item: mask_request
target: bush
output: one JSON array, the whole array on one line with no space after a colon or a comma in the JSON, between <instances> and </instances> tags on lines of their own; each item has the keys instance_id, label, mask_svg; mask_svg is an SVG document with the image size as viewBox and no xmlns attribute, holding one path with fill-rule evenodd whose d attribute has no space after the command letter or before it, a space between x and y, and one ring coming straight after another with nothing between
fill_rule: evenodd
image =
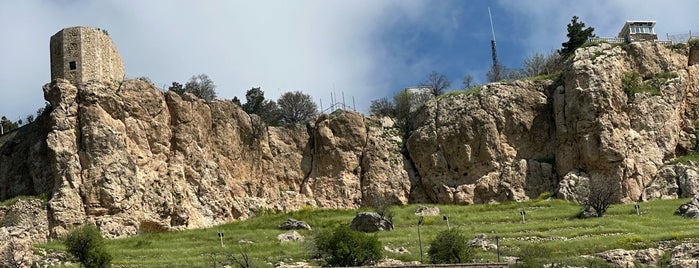
<instances>
[{"instance_id":1,"label":"bush","mask_svg":"<svg viewBox=\"0 0 699 268\"><path fill-rule=\"evenodd\" d=\"M99 230L94 225L86 225L69 233L64 242L69 253L75 256L84 267L89 268L96 268L109 267L112 257L105 249L104 240L101 236Z\"/></svg>"},{"instance_id":2,"label":"bush","mask_svg":"<svg viewBox=\"0 0 699 268\"><path fill-rule=\"evenodd\" d=\"M517 255L521 260L523 264L517 267L543 267L546 261L550 258L551 252L549 248L544 246L540 244L525 244L520 247Z\"/></svg>"},{"instance_id":3,"label":"bush","mask_svg":"<svg viewBox=\"0 0 699 268\"><path fill-rule=\"evenodd\" d=\"M381 259L382 257L382 246L376 235L370 235L352 230L346 224L332 229L321 232L315 236L315 248L318 255L326 261L329 266L356 266L369 265Z\"/></svg>"},{"instance_id":4,"label":"bush","mask_svg":"<svg viewBox=\"0 0 699 268\"><path fill-rule=\"evenodd\" d=\"M435 239L430 243L430 247L428 253L431 263L435 264L462 263L471 262L473 253L471 249L467 244L465 236L457 229L450 229L439 233Z\"/></svg>"}]
</instances>

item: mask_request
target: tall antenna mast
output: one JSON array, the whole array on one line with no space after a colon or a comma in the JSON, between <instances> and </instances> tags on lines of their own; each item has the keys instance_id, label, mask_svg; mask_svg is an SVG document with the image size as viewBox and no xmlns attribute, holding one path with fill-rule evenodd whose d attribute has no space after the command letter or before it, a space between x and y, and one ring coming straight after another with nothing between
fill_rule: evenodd
<instances>
[{"instance_id":1,"label":"tall antenna mast","mask_svg":"<svg viewBox=\"0 0 699 268\"><path fill-rule=\"evenodd\" d=\"M497 68L498 63L497 62L497 58L496 45L494 28L493 23L491 11L489 6L488 8L488 11L490 19L491 29L492 34L491 45L492 54L493 66L495 68Z\"/></svg>"}]
</instances>

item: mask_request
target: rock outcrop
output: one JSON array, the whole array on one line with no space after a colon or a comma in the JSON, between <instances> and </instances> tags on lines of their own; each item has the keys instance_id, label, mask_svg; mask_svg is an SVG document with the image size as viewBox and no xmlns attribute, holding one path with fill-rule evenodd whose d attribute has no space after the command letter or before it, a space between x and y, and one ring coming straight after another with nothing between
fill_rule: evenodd
<instances>
[{"instance_id":1,"label":"rock outcrop","mask_svg":"<svg viewBox=\"0 0 699 268\"><path fill-rule=\"evenodd\" d=\"M557 182L551 161L555 152L555 136L553 116L550 112L551 81L536 82L524 81L516 81L512 83L495 83L484 86L479 93L436 98L427 103L418 114L415 123L418 127L409 138L407 147L420 179L419 184L433 202L451 204L464 204L485 203L509 200L525 200L555 188Z\"/></svg>"},{"instance_id":2,"label":"rock outcrop","mask_svg":"<svg viewBox=\"0 0 699 268\"><path fill-rule=\"evenodd\" d=\"M231 101L221 100L206 102L192 95L163 92L146 81L72 83L60 78L44 86L44 96L52 107L35 122L0 138L0 200L20 195L47 194L48 230L54 238L85 222L97 224L107 238L136 234L143 225L174 229L202 227L251 217L267 210L288 211L303 207L346 208L412 203L472 204L532 199L546 192L571 200L581 200L581 186L603 184L619 193L619 202L694 196L699 190L696 164L670 164L671 159L696 151L696 123L699 118L699 65L690 65L689 51L672 49L649 41L622 45L602 44L579 49L558 78L491 83L477 90L435 97L414 113L411 133L403 133L390 119L367 117L355 112L337 111L303 124L280 127L266 126L257 115L249 115ZM635 93L627 81L634 74L653 90Z\"/></svg>"},{"instance_id":3,"label":"rock outcrop","mask_svg":"<svg viewBox=\"0 0 699 268\"><path fill-rule=\"evenodd\" d=\"M377 213L373 212L359 212L352 221L350 226L352 230L363 232L372 232L393 230L393 224L390 219L387 219Z\"/></svg>"},{"instance_id":4,"label":"rock outcrop","mask_svg":"<svg viewBox=\"0 0 699 268\"><path fill-rule=\"evenodd\" d=\"M309 206L332 208L355 208L386 200L392 204L407 204L411 185L400 145L401 139L398 130L382 124L382 120L363 117L360 113L339 111L308 123L284 127L268 127L256 115L248 115L237 105L229 101L216 100L208 103L188 94L180 96L172 92L164 93L150 83L139 80L129 80L119 84L93 82L76 85L59 79L44 87L45 96L53 109L44 119L45 133L3 140L2 150L12 153L0 166L1 179L15 182L1 185L4 198L48 192L52 196L47 205L51 235L55 237L65 234L71 227L89 222L96 224L106 237L120 237L137 233L143 222L158 224L170 229L202 227L249 217L268 210L287 211ZM29 164L37 165L34 172L27 172ZM29 161L16 159L14 155L27 157ZM39 128L39 123L29 127Z\"/></svg>"}]
</instances>

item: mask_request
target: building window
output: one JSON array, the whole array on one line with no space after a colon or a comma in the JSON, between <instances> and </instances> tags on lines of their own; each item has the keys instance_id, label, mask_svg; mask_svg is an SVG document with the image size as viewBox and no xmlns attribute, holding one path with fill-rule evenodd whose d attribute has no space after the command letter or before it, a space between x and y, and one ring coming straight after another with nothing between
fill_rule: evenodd
<instances>
[{"instance_id":1,"label":"building window","mask_svg":"<svg viewBox=\"0 0 699 268\"><path fill-rule=\"evenodd\" d=\"M76 67L76 62L74 61L70 61L69 64L69 68L70 70L74 70L78 67Z\"/></svg>"}]
</instances>

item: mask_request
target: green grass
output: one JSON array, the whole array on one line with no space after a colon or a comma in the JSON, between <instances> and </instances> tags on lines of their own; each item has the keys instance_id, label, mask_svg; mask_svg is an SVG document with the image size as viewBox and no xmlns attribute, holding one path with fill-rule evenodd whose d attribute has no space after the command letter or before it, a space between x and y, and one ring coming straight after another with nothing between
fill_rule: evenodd
<instances>
[{"instance_id":1,"label":"green grass","mask_svg":"<svg viewBox=\"0 0 699 268\"><path fill-rule=\"evenodd\" d=\"M691 161L695 163L699 163L699 152L694 152L689 154L678 157L670 161L670 163L674 164L679 163L686 164L690 162Z\"/></svg>"},{"instance_id":2,"label":"green grass","mask_svg":"<svg viewBox=\"0 0 699 268\"><path fill-rule=\"evenodd\" d=\"M14 205L17 201L22 200L32 200L36 199L42 201L42 204L45 205L48 199L49 199L48 194L44 193L41 194L36 196L18 196L2 201L0 201L0 206L10 206Z\"/></svg>"},{"instance_id":3,"label":"green grass","mask_svg":"<svg viewBox=\"0 0 699 268\"><path fill-rule=\"evenodd\" d=\"M636 215L632 204L613 205L603 218L578 219L574 217L580 210L579 205L567 201L543 199L520 203L513 202L472 206L438 205L443 215L449 215L450 228L460 228L469 239L479 233L486 233L490 238L499 237L501 256L515 256L524 257L532 264L555 262L572 265L605 264L600 260L592 260L578 257L616 248L634 249L658 246L659 241L699 241L699 225L697 221L673 215L674 210L688 199L654 201L641 204L642 215ZM176 232L143 234L128 238L108 241L107 245L114 258L113 264L117 267L170 267L174 266L211 267L213 253L218 260L223 260L225 254L238 254L242 250L246 251L257 266L267 267L280 261L291 262L312 259L310 242L278 243L275 236L283 232L276 227L287 218L294 218L308 222L313 227L313 231L299 230L310 241L316 232L341 224L349 224L357 210L327 210L305 209L296 212L266 215L217 227ZM383 245L393 248L404 247L411 253L403 255L385 252L386 257L406 261L420 260L420 247L418 240L417 217L414 213L418 205L393 207L395 230L377 233ZM447 229L447 223L440 217L425 217L420 230L423 252L428 252L426 247L439 232ZM497 260L496 253L476 250L475 260L493 262ZM63 249L60 240L38 245L44 248ZM219 230L224 232L225 247L221 247L217 234ZM520 210L526 210L526 223L521 222ZM255 242L251 244L238 244L239 239Z\"/></svg>"},{"instance_id":4,"label":"green grass","mask_svg":"<svg viewBox=\"0 0 699 268\"><path fill-rule=\"evenodd\" d=\"M653 96L660 95L660 90L663 85L672 79L677 78L678 74L674 72L667 72L655 74L651 79L644 81L639 77L639 73L634 71L630 71L625 73L622 79L623 90L627 93L628 101L630 103L634 101L636 93L649 93Z\"/></svg>"}]
</instances>

